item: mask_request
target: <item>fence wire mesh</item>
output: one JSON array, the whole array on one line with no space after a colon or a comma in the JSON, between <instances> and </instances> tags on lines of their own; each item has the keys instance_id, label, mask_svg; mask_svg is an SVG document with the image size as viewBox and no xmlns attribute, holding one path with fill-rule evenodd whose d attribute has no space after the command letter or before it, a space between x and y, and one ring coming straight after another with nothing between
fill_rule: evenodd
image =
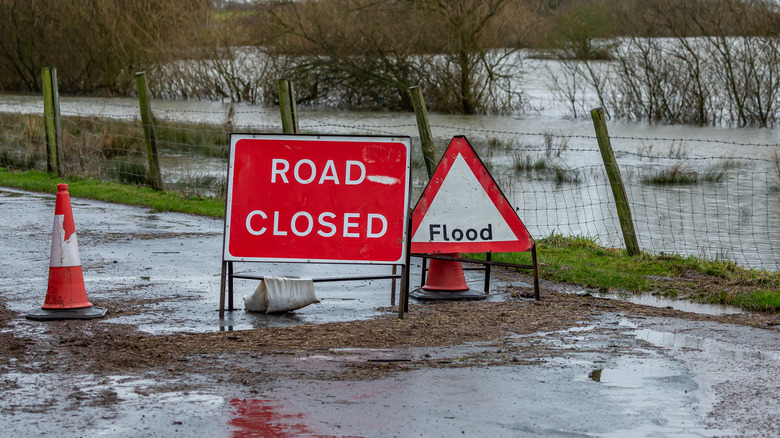
<instances>
[{"instance_id":1,"label":"fence wire mesh","mask_svg":"<svg viewBox=\"0 0 780 438\"><path fill-rule=\"evenodd\" d=\"M613 136L612 142L626 189L640 246L645 252L678 254L732 260L749 267L777 271L780 266L776 255L780 245L780 159L777 145L707 139ZM624 242L612 194L595 136L561 132L521 132L432 124L437 153L441 156L453 135L466 135L534 237L554 234L590 236L607 247L623 247ZM278 110L236 111L233 106L218 105L212 110L183 110L154 101L160 165L165 188L198 197L224 197L225 192L230 133L281 133ZM61 107L63 132L61 160L64 174L148 186L146 147L137 106L104 101L95 106ZM421 194L427 179L413 115L403 119L349 119L323 111L304 111L298 115L301 132L319 134L411 135L413 142L413 190L415 199ZM26 113L0 113L0 168L46 170L46 144L42 111L32 110Z\"/></svg>"}]
</instances>

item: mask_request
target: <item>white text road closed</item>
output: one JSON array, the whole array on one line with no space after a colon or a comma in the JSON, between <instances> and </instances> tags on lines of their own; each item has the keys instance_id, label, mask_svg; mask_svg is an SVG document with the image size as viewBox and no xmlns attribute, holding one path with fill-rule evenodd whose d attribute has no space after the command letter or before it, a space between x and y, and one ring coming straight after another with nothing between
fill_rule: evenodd
<instances>
[{"instance_id":1,"label":"white text road closed","mask_svg":"<svg viewBox=\"0 0 780 438\"><path fill-rule=\"evenodd\" d=\"M232 135L226 227L225 260L260 261L323 261L396 263L403 260L405 219L407 215L409 174L409 139L405 137L361 137L258 135Z\"/></svg>"},{"instance_id":2,"label":"white text road closed","mask_svg":"<svg viewBox=\"0 0 780 438\"><path fill-rule=\"evenodd\" d=\"M417 205L413 214L412 252L476 252L493 251L500 252L529 250L533 243L525 227L465 138L456 136L452 141Z\"/></svg>"}]
</instances>

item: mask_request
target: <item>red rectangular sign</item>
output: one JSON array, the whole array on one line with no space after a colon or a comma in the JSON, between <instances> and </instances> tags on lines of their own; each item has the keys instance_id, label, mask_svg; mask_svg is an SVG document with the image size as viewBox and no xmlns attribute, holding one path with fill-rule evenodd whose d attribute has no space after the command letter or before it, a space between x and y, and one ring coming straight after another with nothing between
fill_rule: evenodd
<instances>
[{"instance_id":1,"label":"red rectangular sign","mask_svg":"<svg viewBox=\"0 0 780 438\"><path fill-rule=\"evenodd\" d=\"M402 264L404 260L406 224L409 201L410 167L410 137L272 135L244 135L232 134L228 176L224 259L230 261L303 261L338 263L371 263Z\"/></svg>"}]
</instances>

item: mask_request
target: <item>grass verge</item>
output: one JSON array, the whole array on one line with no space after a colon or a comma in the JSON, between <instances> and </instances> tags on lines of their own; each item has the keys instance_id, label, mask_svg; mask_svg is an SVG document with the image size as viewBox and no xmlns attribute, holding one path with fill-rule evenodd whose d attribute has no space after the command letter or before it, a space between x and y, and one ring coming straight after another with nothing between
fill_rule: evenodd
<instances>
[{"instance_id":1,"label":"grass verge","mask_svg":"<svg viewBox=\"0 0 780 438\"><path fill-rule=\"evenodd\" d=\"M10 171L5 168L0 168L0 186L12 187L24 190L56 194L58 183L67 183L70 196L146 207L156 211L165 211L187 213L215 217L224 217L224 200L212 198L188 197L180 193L172 192L159 192L149 188L91 179L60 178L50 174L38 171Z\"/></svg>"},{"instance_id":2,"label":"grass verge","mask_svg":"<svg viewBox=\"0 0 780 438\"><path fill-rule=\"evenodd\" d=\"M603 248L592 239L581 237L565 237L557 234L537 240L540 276L549 280L579 284L589 288L624 291L635 293L647 293L707 303L730 305L752 311L780 312L780 273L742 268L733 262L665 254L644 254L631 258L621 249ZM494 253L493 260L515 263L531 264L530 253Z\"/></svg>"}]
</instances>

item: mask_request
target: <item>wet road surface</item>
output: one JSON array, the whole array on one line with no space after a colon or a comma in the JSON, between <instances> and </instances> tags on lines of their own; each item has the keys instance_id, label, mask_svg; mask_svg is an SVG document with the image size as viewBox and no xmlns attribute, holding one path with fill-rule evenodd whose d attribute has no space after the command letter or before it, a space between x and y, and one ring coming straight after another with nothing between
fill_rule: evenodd
<instances>
[{"instance_id":1,"label":"wet road surface","mask_svg":"<svg viewBox=\"0 0 780 438\"><path fill-rule=\"evenodd\" d=\"M780 436L780 333L776 330L667 318L645 318L607 312L591 325L530 336L508 336L501 346L477 343L445 348L322 350L283 354L231 354L218 357L225 367L259 370L274 378L244 383L173 369L99 376L72 369L62 373L31 372L13 360L0 368L0 435L9 436L222 436L229 437L280 436ZM371 318L389 304L389 281L317 286L321 302L284 317L231 312L223 322L217 316L222 221L186 215L150 212L145 209L77 199L72 201L88 296L94 304L130 310L104 319L99 324L126 323L155 334L251 329L257 327ZM25 320L23 315L41 305L45 296L54 201L52 196L0 189L0 202L4 218L0 224L1 269L0 292L7 308L20 313L5 330L35 339L45 338L53 325ZM392 363L422 358L445 365L347 381L317 376L368 361ZM316 276L324 272L346 274L389 267L267 265L260 268L278 275ZM541 357L518 357L503 361L508 347L526 343L541 343L557 353ZM247 282L238 286L237 303L256 286ZM469 278L479 288L479 275Z\"/></svg>"}]
</instances>

